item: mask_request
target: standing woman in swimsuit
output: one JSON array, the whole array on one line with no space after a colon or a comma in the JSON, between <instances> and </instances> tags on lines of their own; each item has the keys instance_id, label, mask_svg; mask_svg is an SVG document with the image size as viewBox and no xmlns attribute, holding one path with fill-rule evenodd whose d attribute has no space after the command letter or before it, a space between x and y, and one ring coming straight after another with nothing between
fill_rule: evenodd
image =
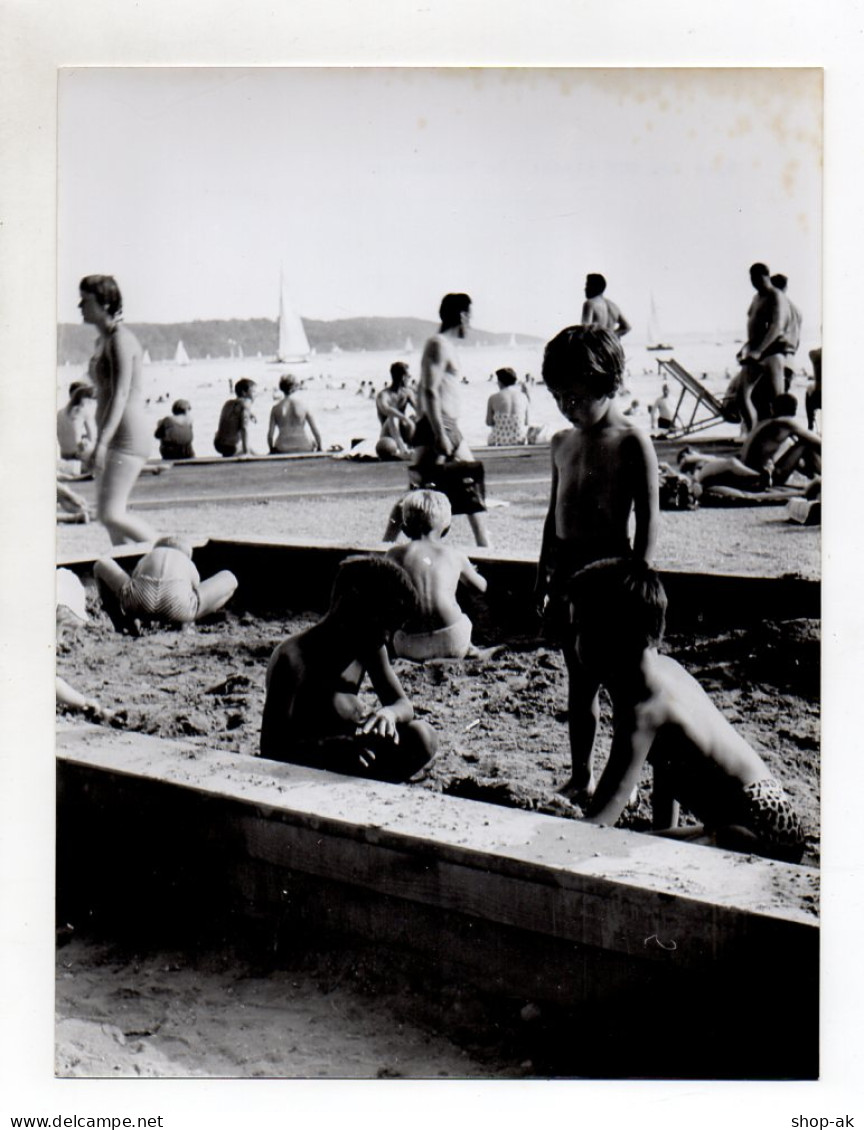
<instances>
[{"instance_id":1,"label":"standing woman in swimsuit","mask_svg":"<svg viewBox=\"0 0 864 1130\"><path fill-rule=\"evenodd\" d=\"M130 494L150 452L151 429L145 417L141 394L142 349L136 337L122 323L122 298L116 282L111 276L91 275L81 280L79 309L84 323L95 326L99 332L96 350L90 362L90 377L97 394L97 442L90 461L98 481L98 518L105 526L113 545L153 541L157 534L147 522L128 513L127 507Z\"/></svg>"}]
</instances>

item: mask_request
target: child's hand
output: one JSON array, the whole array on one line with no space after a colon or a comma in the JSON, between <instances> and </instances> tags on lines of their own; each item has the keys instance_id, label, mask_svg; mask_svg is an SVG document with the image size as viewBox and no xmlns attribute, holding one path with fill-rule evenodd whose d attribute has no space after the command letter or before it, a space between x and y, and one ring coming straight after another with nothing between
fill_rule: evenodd
<instances>
[{"instance_id":1,"label":"child's hand","mask_svg":"<svg viewBox=\"0 0 864 1130\"><path fill-rule=\"evenodd\" d=\"M367 718L360 728L359 732L364 734L373 733L391 739L398 743L398 734L395 715L392 709L388 707L383 707Z\"/></svg>"}]
</instances>

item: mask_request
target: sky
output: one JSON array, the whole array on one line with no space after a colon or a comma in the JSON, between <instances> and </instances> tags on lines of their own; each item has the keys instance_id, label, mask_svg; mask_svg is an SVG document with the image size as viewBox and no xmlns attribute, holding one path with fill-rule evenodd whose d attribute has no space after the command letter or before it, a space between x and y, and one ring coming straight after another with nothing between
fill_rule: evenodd
<instances>
[{"instance_id":1,"label":"sky","mask_svg":"<svg viewBox=\"0 0 864 1130\"><path fill-rule=\"evenodd\" d=\"M697 69L139 68L61 69L58 114L58 320L77 321L78 280L87 273L113 273L120 284L129 321L171 322L213 318L276 317L282 269L294 304L305 318L332 319L366 315L434 318L443 293L466 290L474 299L474 325L487 330L548 336L579 318L585 273L599 271L637 334L644 334L653 297L663 334L741 330L752 293L746 270L757 259L790 277L789 294L804 313L804 341L821 341L820 268L822 149L822 77L818 69Z\"/></svg>"}]
</instances>

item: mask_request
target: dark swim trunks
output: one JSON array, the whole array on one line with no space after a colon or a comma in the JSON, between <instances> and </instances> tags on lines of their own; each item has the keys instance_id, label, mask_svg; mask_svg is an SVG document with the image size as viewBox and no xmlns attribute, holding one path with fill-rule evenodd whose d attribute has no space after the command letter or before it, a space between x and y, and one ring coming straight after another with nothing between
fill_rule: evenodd
<instances>
[{"instance_id":1,"label":"dark swim trunks","mask_svg":"<svg viewBox=\"0 0 864 1130\"><path fill-rule=\"evenodd\" d=\"M328 738L319 742L296 745L289 755L275 759L341 774L394 783L405 783L432 760L428 752L409 732L409 726L398 725L399 741L373 734ZM367 765L361 763L361 755L372 753L374 757L366 757Z\"/></svg>"}]
</instances>

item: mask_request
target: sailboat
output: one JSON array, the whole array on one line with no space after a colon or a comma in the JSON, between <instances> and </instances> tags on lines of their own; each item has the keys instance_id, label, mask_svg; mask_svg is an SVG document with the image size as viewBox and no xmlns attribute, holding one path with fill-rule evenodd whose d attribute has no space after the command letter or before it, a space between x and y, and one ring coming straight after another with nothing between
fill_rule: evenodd
<instances>
[{"instance_id":1,"label":"sailboat","mask_svg":"<svg viewBox=\"0 0 864 1130\"><path fill-rule=\"evenodd\" d=\"M652 294L650 301L650 310L648 323L647 338L648 343L646 347L649 351L660 351L671 350L675 347L671 345L662 343L659 327L659 321L657 313L655 301Z\"/></svg>"},{"instance_id":2,"label":"sailboat","mask_svg":"<svg viewBox=\"0 0 864 1130\"><path fill-rule=\"evenodd\" d=\"M415 347L413 342L410 336L407 336L404 344L403 351L407 353L413 352Z\"/></svg>"},{"instance_id":3,"label":"sailboat","mask_svg":"<svg viewBox=\"0 0 864 1130\"><path fill-rule=\"evenodd\" d=\"M148 365L152 363L151 356L149 350L145 348L142 358L142 363Z\"/></svg>"},{"instance_id":4,"label":"sailboat","mask_svg":"<svg viewBox=\"0 0 864 1130\"><path fill-rule=\"evenodd\" d=\"M307 361L311 353L310 345L301 319L291 304L283 278L280 283L279 333L276 363L295 363Z\"/></svg>"},{"instance_id":5,"label":"sailboat","mask_svg":"<svg viewBox=\"0 0 864 1130\"><path fill-rule=\"evenodd\" d=\"M181 339L179 341L175 353L174 361L177 364L186 366L190 364L190 359Z\"/></svg>"}]
</instances>

